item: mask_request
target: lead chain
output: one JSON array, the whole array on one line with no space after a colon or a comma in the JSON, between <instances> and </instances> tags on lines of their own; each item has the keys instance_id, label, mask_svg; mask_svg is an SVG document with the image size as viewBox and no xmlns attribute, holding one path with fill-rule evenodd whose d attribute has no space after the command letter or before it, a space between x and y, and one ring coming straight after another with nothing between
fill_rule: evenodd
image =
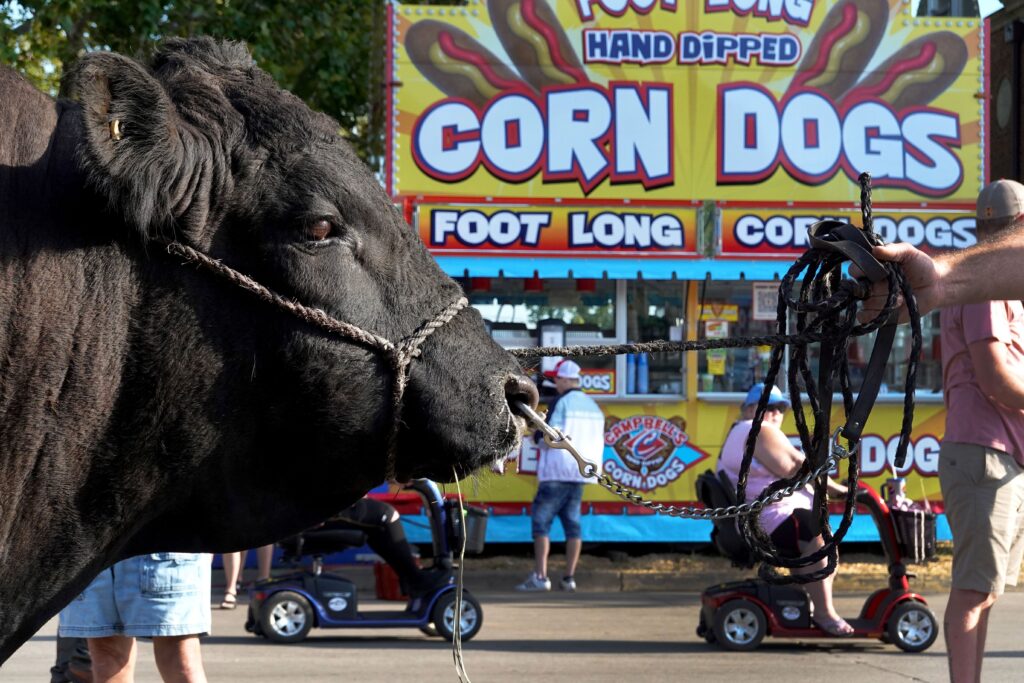
<instances>
[{"instance_id":1,"label":"lead chain","mask_svg":"<svg viewBox=\"0 0 1024 683\"><path fill-rule=\"evenodd\" d=\"M572 444L570 437L546 423L543 416L518 400L515 404L516 412L526 417L533 426L542 432L545 442L549 447L566 450L573 456L582 476L596 479L597 483L618 497L659 514L688 519L714 520L747 516L761 511L764 507L776 503L802 489L811 481L829 472L841 461L857 451L859 443L850 451L837 443L841 428L837 428L832 437L832 444L829 455L819 467L806 473L793 484L770 493L765 493L754 500L737 505L715 508L667 505L643 498L640 494L614 481L606 474L598 474L596 467L582 457Z\"/></svg>"}]
</instances>

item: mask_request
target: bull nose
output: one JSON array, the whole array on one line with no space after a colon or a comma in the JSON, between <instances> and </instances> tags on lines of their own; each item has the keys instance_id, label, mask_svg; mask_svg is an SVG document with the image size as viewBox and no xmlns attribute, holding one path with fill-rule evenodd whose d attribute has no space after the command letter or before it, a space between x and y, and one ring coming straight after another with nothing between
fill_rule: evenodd
<instances>
[{"instance_id":1,"label":"bull nose","mask_svg":"<svg viewBox=\"0 0 1024 683\"><path fill-rule=\"evenodd\" d=\"M531 409L536 410L539 403L539 394L536 386L533 381L524 375L516 374L511 374L506 380L504 389L506 398L515 413L515 406L516 402L520 402L530 407Z\"/></svg>"}]
</instances>

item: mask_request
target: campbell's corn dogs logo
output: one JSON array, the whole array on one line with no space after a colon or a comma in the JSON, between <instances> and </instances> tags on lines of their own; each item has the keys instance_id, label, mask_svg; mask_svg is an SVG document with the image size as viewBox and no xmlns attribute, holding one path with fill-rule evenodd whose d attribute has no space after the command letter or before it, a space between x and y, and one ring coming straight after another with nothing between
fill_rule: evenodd
<instances>
[{"instance_id":1,"label":"campbell's corn dogs logo","mask_svg":"<svg viewBox=\"0 0 1024 683\"><path fill-rule=\"evenodd\" d=\"M719 134L717 181L722 184L756 184L770 177L781 166L791 177L809 185L822 184L841 170L853 180L863 171L871 172L875 186L902 187L928 196L945 196L958 189L963 179L963 167L954 149L961 146L960 122L958 114L927 106L957 79L969 59L965 42L953 32L938 31L905 44L869 74L864 71L875 55L888 23L889 7L886 0L843 0L832 7L807 50L786 93L779 99L756 83L727 83L718 87Z\"/></svg>"},{"instance_id":2,"label":"campbell's corn dogs logo","mask_svg":"<svg viewBox=\"0 0 1024 683\"><path fill-rule=\"evenodd\" d=\"M689 444L689 438L685 431L686 423L682 417L663 418L649 415L639 415L620 420L612 415L606 418L605 437L604 472L622 485L646 491L670 484L692 465L708 457L707 453Z\"/></svg>"}]
</instances>

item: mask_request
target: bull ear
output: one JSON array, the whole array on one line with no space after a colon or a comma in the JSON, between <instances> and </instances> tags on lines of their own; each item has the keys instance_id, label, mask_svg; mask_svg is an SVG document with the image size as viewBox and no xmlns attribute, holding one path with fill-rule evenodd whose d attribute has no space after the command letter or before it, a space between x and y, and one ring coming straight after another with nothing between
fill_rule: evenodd
<instances>
[{"instance_id":1,"label":"bull ear","mask_svg":"<svg viewBox=\"0 0 1024 683\"><path fill-rule=\"evenodd\" d=\"M175 218L176 208L183 199L178 195L182 186L185 152L179 119L170 98L159 81L136 61L112 53L94 53L83 56L66 75L63 85L65 94L81 103L84 139L79 148L78 161L94 187L146 239L168 234Z\"/></svg>"}]
</instances>

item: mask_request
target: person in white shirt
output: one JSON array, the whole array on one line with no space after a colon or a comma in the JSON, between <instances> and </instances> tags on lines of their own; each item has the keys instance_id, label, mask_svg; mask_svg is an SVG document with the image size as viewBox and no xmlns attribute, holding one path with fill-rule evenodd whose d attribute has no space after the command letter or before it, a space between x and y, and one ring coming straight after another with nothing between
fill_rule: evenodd
<instances>
[{"instance_id":1,"label":"person in white shirt","mask_svg":"<svg viewBox=\"0 0 1024 683\"><path fill-rule=\"evenodd\" d=\"M532 505L532 533L534 541L535 571L522 583L515 587L520 591L550 591L551 582L547 575L547 562L550 549L550 529L556 515L560 518L566 538L566 571L560 582L561 590L576 591L574 574L579 560L582 545L581 504L584 484L591 480L581 475L576 461L565 449L541 448L538 472L538 490ZM604 416L597 403L580 389L580 366L571 360L562 360L555 369L554 382L559 396L549 410L548 423L570 437L574 446L585 460L595 465L597 473L601 473L604 447Z\"/></svg>"}]
</instances>

